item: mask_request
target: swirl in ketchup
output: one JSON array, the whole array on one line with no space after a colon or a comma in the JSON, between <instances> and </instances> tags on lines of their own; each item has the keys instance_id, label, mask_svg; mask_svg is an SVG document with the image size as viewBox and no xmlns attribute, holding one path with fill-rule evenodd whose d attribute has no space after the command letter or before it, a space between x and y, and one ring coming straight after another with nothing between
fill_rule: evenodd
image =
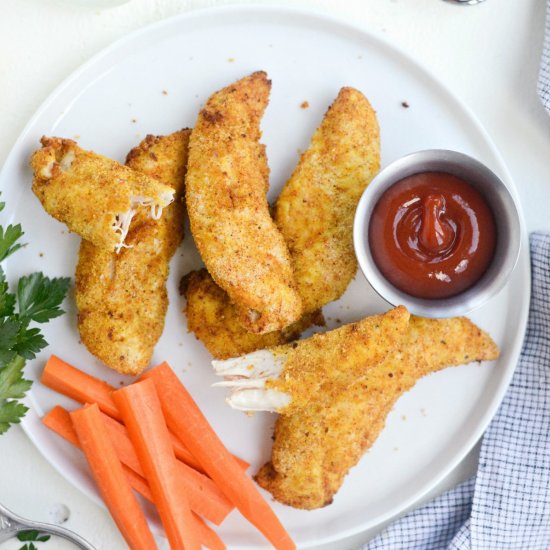
<instances>
[{"instance_id":1,"label":"swirl in ketchup","mask_svg":"<svg viewBox=\"0 0 550 550\"><path fill-rule=\"evenodd\" d=\"M369 225L369 243L373 258L381 272L395 287L412 296L433 299L451 297L464 291L478 281L488 268L494 255L496 240L496 227L493 214L482 195L471 185L459 177L444 172L424 172L407 177L397 182L384 193L374 208Z\"/></svg>"}]
</instances>

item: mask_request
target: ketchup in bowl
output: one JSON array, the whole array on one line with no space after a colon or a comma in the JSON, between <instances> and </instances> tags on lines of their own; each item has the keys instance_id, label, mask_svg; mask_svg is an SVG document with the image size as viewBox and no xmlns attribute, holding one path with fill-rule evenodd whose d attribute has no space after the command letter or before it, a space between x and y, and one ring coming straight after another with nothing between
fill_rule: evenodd
<instances>
[{"instance_id":1,"label":"ketchup in bowl","mask_svg":"<svg viewBox=\"0 0 550 550\"><path fill-rule=\"evenodd\" d=\"M395 287L414 297L431 299L446 298L457 295L474 285L487 270L493 258L496 244L496 225L492 211L481 194L465 180L444 172L424 172L409 176L399 181L386 190L375 206L370 221L368 232L369 245L373 259L381 272Z\"/></svg>"}]
</instances>

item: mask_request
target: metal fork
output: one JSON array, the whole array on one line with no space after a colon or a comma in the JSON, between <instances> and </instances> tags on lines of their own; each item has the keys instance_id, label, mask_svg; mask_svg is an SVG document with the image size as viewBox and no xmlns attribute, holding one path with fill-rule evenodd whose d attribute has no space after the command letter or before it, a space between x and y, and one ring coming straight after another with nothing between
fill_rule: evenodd
<instances>
[{"instance_id":1,"label":"metal fork","mask_svg":"<svg viewBox=\"0 0 550 550\"><path fill-rule=\"evenodd\" d=\"M96 550L94 547L77 534L65 528L56 525L28 520L20 517L9 510L0 504L0 544L8 540L23 531L34 530L62 537L70 541L83 550Z\"/></svg>"}]
</instances>

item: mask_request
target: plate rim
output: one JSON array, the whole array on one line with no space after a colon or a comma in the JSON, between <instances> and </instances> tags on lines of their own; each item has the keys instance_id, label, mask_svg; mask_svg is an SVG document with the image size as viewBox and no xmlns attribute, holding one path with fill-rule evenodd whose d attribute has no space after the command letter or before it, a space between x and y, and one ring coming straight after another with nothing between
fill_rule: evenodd
<instances>
[{"instance_id":1,"label":"plate rim","mask_svg":"<svg viewBox=\"0 0 550 550\"><path fill-rule=\"evenodd\" d=\"M400 46L393 43L379 32L352 20L350 16L331 14L316 8L279 5L272 3L260 4L241 3L229 5L195 8L145 25L122 36L93 55L62 80L47 96L23 127L6 158L0 174L0 183L5 168L17 154L20 144L36 121L64 91L96 64L136 38L181 20L189 20L240 12L264 17L269 13L298 16L314 22L345 27L370 39L386 50L398 55L417 71L426 77L460 109L461 113L476 130L491 152L498 165L499 171L519 206L521 230L521 251L514 271L521 270L525 285L517 320L521 333L509 350L510 359L514 364L503 378L485 409L485 413L477 420L477 429L470 434L462 448L446 466L421 489L392 509L376 517L376 522L366 520L358 525L340 531L334 536L327 535L319 539L301 544L303 548L339 541L380 525L402 514L420 501L446 478L462 461L480 439L498 410L512 379L522 347L527 324L531 293L531 273L529 245L523 210L516 186L502 155L495 145L490 135L470 107L448 86L436 75ZM35 410L32 406L20 425L38 451L55 470L81 493L104 508L104 504L97 494L89 492L59 465L50 460L31 428L32 420L40 422ZM32 388L25 399L26 405L35 405ZM14 217L8 216L8 223Z\"/></svg>"}]
</instances>

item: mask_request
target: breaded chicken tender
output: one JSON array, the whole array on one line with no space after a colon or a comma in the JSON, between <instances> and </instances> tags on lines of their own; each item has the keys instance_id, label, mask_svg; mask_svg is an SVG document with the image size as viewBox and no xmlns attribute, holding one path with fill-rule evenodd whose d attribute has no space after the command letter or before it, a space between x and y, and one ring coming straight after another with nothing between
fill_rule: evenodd
<instances>
[{"instance_id":1,"label":"breaded chicken tender","mask_svg":"<svg viewBox=\"0 0 550 550\"><path fill-rule=\"evenodd\" d=\"M163 215L156 226L171 258L183 239L184 233L183 219L185 210L184 197L189 141L191 130L186 128L165 136L157 136L149 135L136 147L129 152L126 159L126 165L134 170L163 182L175 191L175 201L163 211ZM147 211L139 210L133 223L138 224L147 220Z\"/></svg>"},{"instance_id":2,"label":"breaded chicken tender","mask_svg":"<svg viewBox=\"0 0 550 550\"><path fill-rule=\"evenodd\" d=\"M78 311L78 327L82 341L91 352L109 367L126 374L139 374L149 363L155 346L162 333L168 302L166 287L170 260L183 237L183 205L182 198L190 130L183 130L170 135L159 137L149 136L127 155L127 164L133 169L165 182L176 194L176 201L166 208L160 221L151 220L142 212L137 214L127 237L128 247L117 254L87 241L82 241L76 273L76 300Z\"/></svg>"},{"instance_id":3,"label":"breaded chicken tender","mask_svg":"<svg viewBox=\"0 0 550 550\"><path fill-rule=\"evenodd\" d=\"M361 193L379 167L379 136L375 113L361 93L351 88L343 88L314 135L310 147L303 155L294 173L281 194L275 206L277 221L290 249L291 262L295 270L295 279L306 312L302 320L290 327L307 326L311 317L323 306L343 293L356 272L356 261L352 246L352 227L354 210ZM243 328L232 308L226 293L213 287L213 283L205 274L186 290L188 326L203 343L216 359L233 357L289 341L289 331L269 333L266 339L256 338ZM290 336L297 339L299 332L291 331Z\"/></svg>"},{"instance_id":4,"label":"breaded chicken tender","mask_svg":"<svg viewBox=\"0 0 550 550\"><path fill-rule=\"evenodd\" d=\"M330 386L325 386L308 406L291 415L280 416L276 424L271 462L264 465L255 477L260 486L271 492L276 500L296 508L314 509L330 504L348 472L374 443L384 426L388 414L399 397L414 386L417 380L428 374L450 366L479 361L496 359L499 355L498 348L489 336L466 318L437 320L412 317L405 337L399 347L382 362L367 370L367 374L343 392L333 393Z\"/></svg>"},{"instance_id":5,"label":"breaded chicken tender","mask_svg":"<svg viewBox=\"0 0 550 550\"><path fill-rule=\"evenodd\" d=\"M316 334L307 339L269 349L257 351L241 357L212 362L215 372L227 379L215 385L231 388L232 392L226 401L234 408L246 411L269 411L290 415L318 400L320 394L329 391L335 394L347 388L365 375L367 371L383 361L399 344L408 328L409 314L405 307L399 306L384 314L370 316L358 322L346 325L328 332Z\"/></svg>"},{"instance_id":6,"label":"breaded chicken tender","mask_svg":"<svg viewBox=\"0 0 550 550\"><path fill-rule=\"evenodd\" d=\"M357 267L352 238L354 213L361 195L380 167L380 145L379 128L375 112L363 94L355 89L344 86L330 107L290 179L284 187L276 203L274 218L288 245L298 291L302 299L304 312L314 311L326 304L339 298L355 275Z\"/></svg>"},{"instance_id":7,"label":"breaded chicken tender","mask_svg":"<svg viewBox=\"0 0 550 550\"><path fill-rule=\"evenodd\" d=\"M217 284L228 293L230 299L235 305L240 323L250 332L265 333L283 329L298 320L302 313L301 299L296 289L287 246L271 217L266 196L269 172L264 144L260 144L260 121L268 102L271 83L264 72L256 72L212 95L200 113L191 135L186 190L186 199L192 234L207 269Z\"/></svg>"},{"instance_id":8,"label":"breaded chicken tender","mask_svg":"<svg viewBox=\"0 0 550 550\"><path fill-rule=\"evenodd\" d=\"M74 141L66 139L42 137L42 148L34 152L31 159L34 176L32 187L33 191L49 214L66 225L69 229L95 245L117 251L128 245L126 237L133 218L139 210L147 209L147 216L154 220L159 219L163 209L173 201L175 191L164 183L100 155L80 148Z\"/></svg>"},{"instance_id":9,"label":"breaded chicken tender","mask_svg":"<svg viewBox=\"0 0 550 550\"><path fill-rule=\"evenodd\" d=\"M187 300L186 310L188 327L205 346L215 359L224 359L252 352L256 350L275 346L289 342L299 337L301 333L311 326L316 325L320 326L324 325L324 320L321 310L307 314L297 322L282 330L264 334L257 334L246 331L239 322L236 311L227 294L213 280L205 268L198 271L191 272L183 278L180 290Z\"/></svg>"}]
</instances>

